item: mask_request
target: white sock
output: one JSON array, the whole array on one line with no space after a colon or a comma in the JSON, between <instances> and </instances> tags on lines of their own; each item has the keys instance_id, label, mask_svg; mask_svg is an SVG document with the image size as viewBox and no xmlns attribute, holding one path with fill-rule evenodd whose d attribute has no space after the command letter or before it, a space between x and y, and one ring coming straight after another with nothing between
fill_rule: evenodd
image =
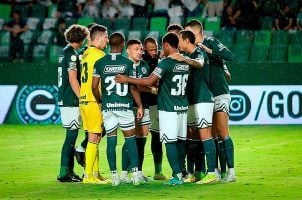
<instances>
[{"instance_id":1,"label":"white sock","mask_svg":"<svg viewBox=\"0 0 302 200\"><path fill-rule=\"evenodd\" d=\"M229 168L228 171L228 175L232 175L235 176L235 172L234 168Z\"/></svg>"}]
</instances>

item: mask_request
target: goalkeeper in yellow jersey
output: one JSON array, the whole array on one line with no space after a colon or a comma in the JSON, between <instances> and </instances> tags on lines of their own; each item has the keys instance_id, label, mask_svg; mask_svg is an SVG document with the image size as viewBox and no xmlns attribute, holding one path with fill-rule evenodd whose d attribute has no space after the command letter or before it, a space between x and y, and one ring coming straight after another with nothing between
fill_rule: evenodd
<instances>
[{"instance_id":1,"label":"goalkeeper in yellow jersey","mask_svg":"<svg viewBox=\"0 0 302 200\"><path fill-rule=\"evenodd\" d=\"M85 51L81 63L81 78L80 101L80 109L83 121L83 125L84 129L88 131L88 143L86 148L85 157L85 175L82 183L106 183L101 178L99 174L99 154L98 145L101 139L103 118L100 110L100 106L97 102L93 95L92 90L92 77L95 62L105 56L104 50L106 46L108 41L108 37L107 28L103 26L99 25L94 25L90 30L90 45Z\"/></svg>"}]
</instances>

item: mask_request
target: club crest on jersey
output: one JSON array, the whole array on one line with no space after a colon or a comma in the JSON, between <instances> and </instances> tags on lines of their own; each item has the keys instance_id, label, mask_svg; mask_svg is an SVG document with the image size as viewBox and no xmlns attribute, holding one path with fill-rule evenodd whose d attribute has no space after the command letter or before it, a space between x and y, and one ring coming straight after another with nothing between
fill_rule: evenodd
<instances>
[{"instance_id":1,"label":"club crest on jersey","mask_svg":"<svg viewBox=\"0 0 302 200\"><path fill-rule=\"evenodd\" d=\"M120 73L124 73L124 72L126 68L126 66L122 65L106 65L104 69L104 74Z\"/></svg>"},{"instance_id":2,"label":"club crest on jersey","mask_svg":"<svg viewBox=\"0 0 302 200\"><path fill-rule=\"evenodd\" d=\"M142 67L141 70L143 74L147 74L147 69L144 67Z\"/></svg>"},{"instance_id":3,"label":"club crest on jersey","mask_svg":"<svg viewBox=\"0 0 302 200\"><path fill-rule=\"evenodd\" d=\"M78 59L77 58L75 55L72 55L70 59L72 59L70 60L74 62Z\"/></svg>"},{"instance_id":4,"label":"club crest on jersey","mask_svg":"<svg viewBox=\"0 0 302 200\"><path fill-rule=\"evenodd\" d=\"M176 64L173 70L173 72L179 72L188 71L189 69L189 65L181 64Z\"/></svg>"}]
</instances>

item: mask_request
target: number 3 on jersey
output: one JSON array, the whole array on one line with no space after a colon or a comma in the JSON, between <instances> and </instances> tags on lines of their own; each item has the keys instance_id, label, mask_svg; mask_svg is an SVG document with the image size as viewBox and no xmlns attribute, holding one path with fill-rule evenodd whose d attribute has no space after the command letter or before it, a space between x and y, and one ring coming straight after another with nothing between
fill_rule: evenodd
<instances>
[{"instance_id":1,"label":"number 3 on jersey","mask_svg":"<svg viewBox=\"0 0 302 200\"><path fill-rule=\"evenodd\" d=\"M186 75L177 75L173 76L172 81L172 82L176 83L176 88L171 88L171 94L172 96L176 96L185 95L185 91L187 83L188 78L188 74L184 74Z\"/></svg>"},{"instance_id":2,"label":"number 3 on jersey","mask_svg":"<svg viewBox=\"0 0 302 200\"><path fill-rule=\"evenodd\" d=\"M120 96L126 96L128 93L128 84L126 83L116 83L114 79L115 79L115 76L110 76L105 78L105 83L108 84L109 84L106 88L107 94L110 95L113 93L115 93Z\"/></svg>"},{"instance_id":3,"label":"number 3 on jersey","mask_svg":"<svg viewBox=\"0 0 302 200\"><path fill-rule=\"evenodd\" d=\"M88 79L88 69L87 62L86 62L82 64L81 67L81 81L82 83L86 83Z\"/></svg>"}]
</instances>

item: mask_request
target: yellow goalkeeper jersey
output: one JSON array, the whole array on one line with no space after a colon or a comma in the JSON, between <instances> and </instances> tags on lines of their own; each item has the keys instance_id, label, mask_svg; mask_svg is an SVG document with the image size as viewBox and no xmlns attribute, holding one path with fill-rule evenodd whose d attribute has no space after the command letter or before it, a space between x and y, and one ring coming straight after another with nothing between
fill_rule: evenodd
<instances>
[{"instance_id":1,"label":"yellow goalkeeper jersey","mask_svg":"<svg viewBox=\"0 0 302 200\"><path fill-rule=\"evenodd\" d=\"M94 96L92 92L92 83L94 66L95 62L101 58L105 56L105 52L99 49L94 46L90 46L84 51L83 56L81 62L81 78L80 97L80 102L95 102L95 100Z\"/></svg>"}]
</instances>

